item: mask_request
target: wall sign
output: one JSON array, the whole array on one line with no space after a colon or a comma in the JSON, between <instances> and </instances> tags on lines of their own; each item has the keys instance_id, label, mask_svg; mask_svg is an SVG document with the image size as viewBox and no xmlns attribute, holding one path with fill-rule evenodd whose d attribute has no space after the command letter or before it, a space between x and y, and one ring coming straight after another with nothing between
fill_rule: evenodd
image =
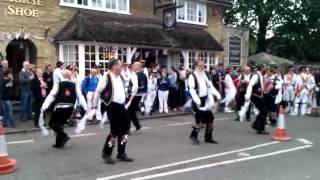
<instances>
[{"instance_id":1,"label":"wall sign","mask_svg":"<svg viewBox=\"0 0 320 180\"><path fill-rule=\"evenodd\" d=\"M241 38L236 36L235 36L229 38L229 65L232 66L240 66L241 58Z\"/></svg>"},{"instance_id":2,"label":"wall sign","mask_svg":"<svg viewBox=\"0 0 320 180\"><path fill-rule=\"evenodd\" d=\"M7 7L7 14L13 16L18 16L35 17L39 17L39 9L36 9L37 6L43 6L43 0L1 0L4 2L8 2L9 4Z\"/></svg>"}]
</instances>

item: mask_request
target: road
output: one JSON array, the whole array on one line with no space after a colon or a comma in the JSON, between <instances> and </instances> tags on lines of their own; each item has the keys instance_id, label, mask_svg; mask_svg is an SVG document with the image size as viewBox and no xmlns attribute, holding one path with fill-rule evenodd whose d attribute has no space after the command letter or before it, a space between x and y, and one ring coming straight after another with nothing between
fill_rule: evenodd
<instances>
[{"instance_id":1,"label":"road","mask_svg":"<svg viewBox=\"0 0 320 180\"><path fill-rule=\"evenodd\" d=\"M271 141L270 136L258 135L250 128L250 123L246 122L241 123L233 121L235 115L217 114L216 119L215 137L220 141L218 145L207 144L193 145L188 138L193 120L192 116L181 116L162 119L142 120L144 127L142 131L130 136L127 151L128 155L136 160L132 163L117 162L114 166L105 164L101 158L101 152L108 128L103 129L93 126L88 127L82 135L74 135L72 128L66 129L73 137L64 150L50 148L54 141L54 136L42 137L39 132L10 135L6 136L9 155L17 160L17 171L12 174L0 176L0 180L91 180L126 179L139 180L152 179L175 180L179 179L190 180L206 180L210 179L221 180L272 180L277 179L284 180L288 179L293 180L320 180L320 150L319 146L320 134L320 119L308 117L294 117L286 116L289 135L293 138L290 142L281 142ZM203 134L199 138L203 143ZM267 128L271 133L273 128Z\"/></svg>"}]
</instances>

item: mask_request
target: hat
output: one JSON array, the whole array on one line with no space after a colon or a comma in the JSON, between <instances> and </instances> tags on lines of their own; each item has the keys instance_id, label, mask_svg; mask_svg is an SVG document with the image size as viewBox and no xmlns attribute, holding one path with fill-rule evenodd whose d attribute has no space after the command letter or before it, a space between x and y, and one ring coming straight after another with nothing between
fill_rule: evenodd
<instances>
[{"instance_id":1,"label":"hat","mask_svg":"<svg viewBox=\"0 0 320 180\"><path fill-rule=\"evenodd\" d=\"M64 63L60 61L59 60L56 64L56 67L61 67Z\"/></svg>"}]
</instances>

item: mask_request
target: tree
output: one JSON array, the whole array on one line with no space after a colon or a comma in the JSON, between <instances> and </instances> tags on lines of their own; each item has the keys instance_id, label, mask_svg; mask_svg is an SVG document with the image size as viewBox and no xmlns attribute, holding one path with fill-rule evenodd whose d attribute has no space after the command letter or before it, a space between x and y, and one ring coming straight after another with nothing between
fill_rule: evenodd
<instances>
[{"instance_id":1,"label":"tree","mask_svg":"<svg viewBox=\"0 0 320 180\"><path fill-rule=\"evenodd\" d=\"M267 33L270 32L280 25L284 23L286 18L290 16L296 12L300 5L302 0L234 0L234 6L226 9L224 15L224 20L225 24L233 26L239 26L246 27L250 28L252 35L256 38L257 46L256 53L263 52L267 50L268 43L267 42Z\"/></svg>"},{"instance_id":2,"label":"tree","mask_svg":"<svg viewBox=\"0 0 320 180\"><path fill-rule=\"evenodd\" d=\"M294 14L285 17L285 22L283 25L279 26L274 29L274 36L270 47L272 51L278 55L289 58L295 60L318 61L320 60L320 0L306 0L301 3L300 7L296 10Z\"/></svg>"}]
</instances>

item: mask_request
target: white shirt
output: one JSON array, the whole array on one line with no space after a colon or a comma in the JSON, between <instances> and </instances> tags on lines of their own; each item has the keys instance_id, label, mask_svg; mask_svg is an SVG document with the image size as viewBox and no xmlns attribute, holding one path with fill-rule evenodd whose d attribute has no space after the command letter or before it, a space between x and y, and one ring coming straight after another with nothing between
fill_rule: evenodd
<instances>
[{"instance_id":1,"label":"white shirt","mask_svg":"<svg viewBox=\"0 0 320 180\"><path fill-rule=\"evenodd\" d=\"M246 100L250 99L250 98L252 94L252 89L253 87L257 82L260 76L260 83L262 93L264 90L264 85L263 87L264 82L263 81L263 77L259 71L258 70L257 74L254 74L251 79L247 88L246 95L245 93L245 98Z\"/></svg>"},{"instance_id":2,"label":"white shirt","mask_svg":"<svg viewBox=\"0 0 320 180\"><path fill-rule=\"evenodd\" d=\"M55 84L62 81L64 79L62 73L62 72L60 68L56 68L53 73L53 83Z\"/></svg>"},{"instance_id":3,"label":"white shirt","mask_svg":"<svg viewBox=\"0 0 320 180\"><path fill-rule=\"evenodd\" d=\"M295 80L296 82L297 75L293 73L294 74L286 74L284 77L284 84L287 86L291 86L292 88L295 84Z\"/></svg>"},{"instance_id":4,"label":"white shirt","mask_svg":"<svg viewBox=\"0 0 320 180\"><path fill-rule=\"evenodd\" d=\"M219 99L221 99L221 97L220 93L216 90L212 84L212 83L208 78L204 72L199 75L200 74L196 71L194 71L195 78L199 79L198 80L198 89L199 93L198 95L195 89L195 80L193 75L190 75L188 80L188 84L190 91L189 91L192 98L195 103L200 104L201 102L200 97L203 97L208 95L210 89L210 93L215 96Z\"/></svg>"},{"instance_id":5,"label":"white shirt","mask_svg":"<svg viewBox=\"0 0 320 180\"><path fill-rule=\"evenodd\" d=\"M53 86L53 87L49 94L45 100L41 108L41 110L45 111L46 110L50 107L50 105L54 102L57 95L59 91L59 83L55 83ZM84 96L82 94L80 87L76 85L76 93L77 99L80 104L83 108L85 110L87 110L87 105ZM62 108L66 108L70 106L66 105L62 106L59 107L58 105L55 107ZM70 80L66 80L64 81L68 81Z\"/></svg>"},{"instance_id":6,"label":"white shirt","mask_svg":"<svg viewBox=\"0 0 320 180\"><path fill-rule=\"evenodd\" d=\"M112 102L114 102L120 104L124 104L126 99L126 95L124 86L123 81L120 75L118 76L116 76L111 73L110 72L111 81L112 79L113 89L113 97Z\"/></svg>"},{"instance_id":7,"label":"white shirt","mask_svg":"<svg viewBox=\"0 0 320 180\"><path fill-rule=\"evenodd\" d=\"M157 86L157 78L155 77L150 76L148 79L148 91L150 92L151 91L155 91Z\"/></svg>"},{"instance_id":8,"label":"white shirt","mask_svg":"<svg viewBox=\"0 0 320 180\"><path fill-rule=\"evenodd\" d=\"M138 77L136 73L135 72L131 74L131 79L132 85L131 96L133 97L137 95L138 90L139 86L138 81Z\"/></svg>"},{"instance_id":9,"label":"white shirt","mask_svg":"<svg viewBox=\"0 0 320 180\"><path fill-rule=\"evenodd\" d=\"M110 74L110 75L113 86L113 97L112 102L114 102L120 104L124 104L126 99L126 95L124 86L123 81L121 78L121 76L116 76L111 73L107 73ZM107 74L105 74L99 81L97 86L96 91L94 94L93 105L93 107L97 107L98 106L98 102L102 92L106 87L107 83Z\"/></svg>"},{"instance_id":10,"label":"white shirt","mask_svg":"<svg viewBox=\"0 0 320 180\"><path fill-rule=\"evenodd\" d=\"M251 77L251 74L241 74L239 78L241 80L243 76L243 81L245 81L249 82Z\"/></svg>"}]
</instances>

